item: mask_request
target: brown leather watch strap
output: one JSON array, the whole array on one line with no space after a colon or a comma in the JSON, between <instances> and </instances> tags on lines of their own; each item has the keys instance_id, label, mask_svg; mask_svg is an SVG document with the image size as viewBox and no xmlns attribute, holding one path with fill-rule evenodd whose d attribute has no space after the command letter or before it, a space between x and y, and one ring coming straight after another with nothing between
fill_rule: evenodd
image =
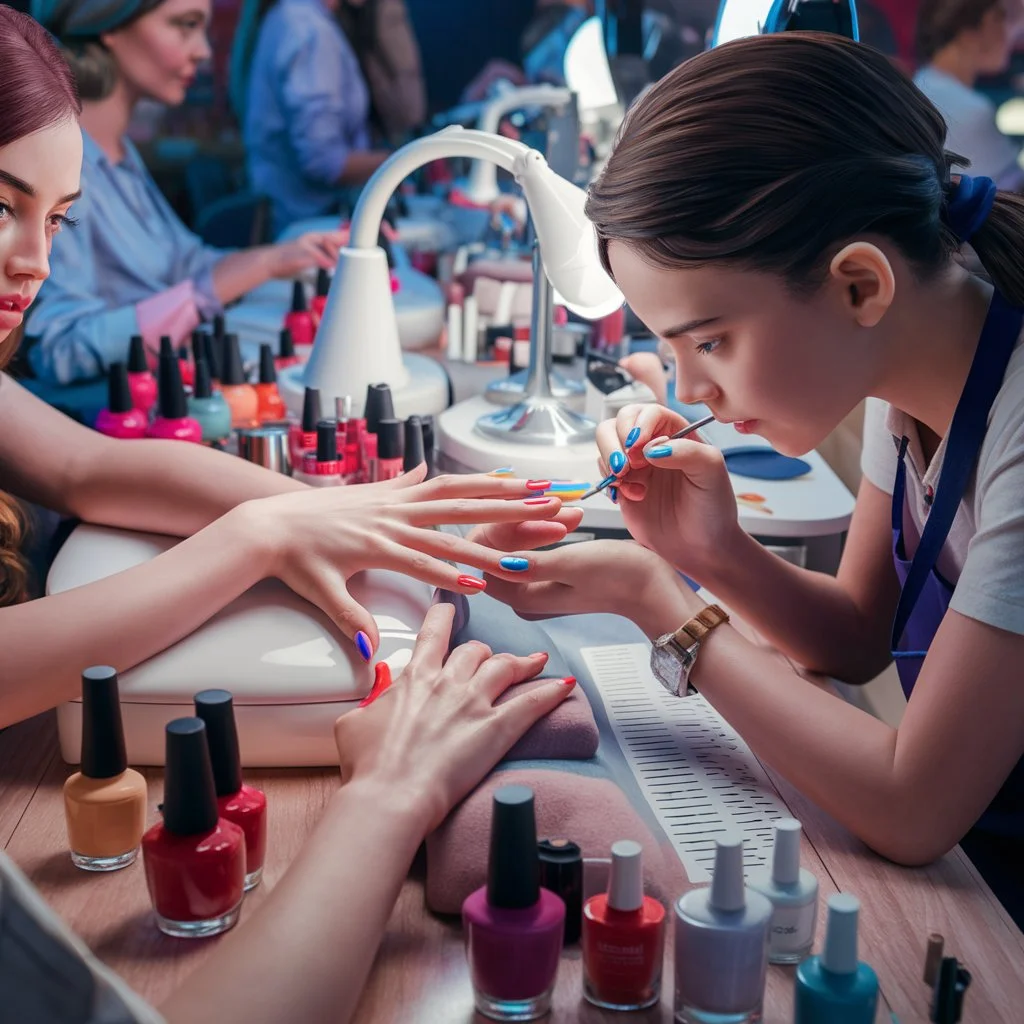
<instances>
[{"instance_id":1,"label":"brown leather watch strap","mask_svg":"<svg viewBox=\"0 0 1024 1024\"><path fill-rule=\"evenodd\" d=\"M684 648L689 648L693 644L702 640L711 631L718 626L729 621L729 616L718 604L709 604L695 616L677 630L675 634L676 641Z\"/></svg>"}]
</instances>

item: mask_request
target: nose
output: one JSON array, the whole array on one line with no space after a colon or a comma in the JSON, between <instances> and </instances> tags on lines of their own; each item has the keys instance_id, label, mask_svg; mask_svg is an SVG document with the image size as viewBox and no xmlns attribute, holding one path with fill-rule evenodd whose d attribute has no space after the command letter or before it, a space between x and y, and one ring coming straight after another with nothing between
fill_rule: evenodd
<instances>
[{"instance_id":1,"label":"nose","mask_svg":"<svg viewBox=\"0 0 1024 1024\"><path fill-rule=\"evenodd\" d=\"M5 270L8 278L21 280L44 281L49 275L50 270L49 259L49 241L45 226L42 223L38 225L26 225L19 231L13 248L7 256Z\"/></svg>"},{"instance_id":2,"label":"nose","mask_svg":"<svg viewBox=\"0 0 1024 1024\"><path fill-rule=\"evenodd\" d=\"M676 372L676 398L682 403L687 405L708 404L719 395L718 387L704 374L684 367L677 363Z\"/></svg>"},{"instance_id":3,"label":"nose","mask_svg":"<svg viewBox=\"0 0 1024 1024\"><path fill-rule=\"evenodd\" d=\"M200 36L200 41L197 50L196 58L197 62L201 62L209 60L212 56L212 50L207 33L204 31Z\"/></svg>"}]
</instances>

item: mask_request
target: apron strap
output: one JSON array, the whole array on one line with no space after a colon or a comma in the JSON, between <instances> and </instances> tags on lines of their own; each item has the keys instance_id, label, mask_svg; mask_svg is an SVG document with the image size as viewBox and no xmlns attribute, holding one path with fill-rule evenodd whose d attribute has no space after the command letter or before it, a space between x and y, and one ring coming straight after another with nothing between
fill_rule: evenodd
<instances>
[{"instance_id":1,"label":"apron strap","mask_svg":"<svg viewBox=\"0 0 1024 1024\"><path fill-rule=\"evenodd\" d=\"M994 294L966 382L951 423L940 479L918 546L902 590L892 629L891 649L896 650L914 606L946 540L974 469L987 426L989 413L1002 384L1008 363L1024 325L1024 311L1010 306L997 290ZM893 502L893 520L895 529L897 510ZM900 453L905 454L905 438ZM902 501L899 513L902 517Z\"/></svg>"}]
</instances>

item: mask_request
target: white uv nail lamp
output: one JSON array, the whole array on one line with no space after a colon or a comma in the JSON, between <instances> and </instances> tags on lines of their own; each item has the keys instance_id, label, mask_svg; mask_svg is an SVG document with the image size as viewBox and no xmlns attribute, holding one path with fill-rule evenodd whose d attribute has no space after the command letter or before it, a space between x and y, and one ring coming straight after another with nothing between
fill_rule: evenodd
<instances>
[{"instance_id":1,"label":"white uv nail lamp","mask_svg":"<svg viewBox=\"0 0 1024 1024\"><path fill-rule=\"evenodd\" d=\"M250 767L300 767L338 764L332 726L338 716L354 708L370 689L373 675L352 644L321 611L275 580L264 580L236 599L189 636L119 676L119 685L128 759L134 765L163 765L165 724L174 718L193 715L193 695L204 688L224 688L233 692L243 765ZM55 559L47 580L47 594L55 594L108 577L158 556L178 542L176 538L83 525L74 530ZM409 577L382 570L363 573L350 580L351 595L374 615L382 639L375 660L387 662L395 674L408 663L420 625L432 600L433 588ZM61 704L57 711L60 746L65 761L74 764L80 759L81 700Z\"/></svg>"}]
</instances>

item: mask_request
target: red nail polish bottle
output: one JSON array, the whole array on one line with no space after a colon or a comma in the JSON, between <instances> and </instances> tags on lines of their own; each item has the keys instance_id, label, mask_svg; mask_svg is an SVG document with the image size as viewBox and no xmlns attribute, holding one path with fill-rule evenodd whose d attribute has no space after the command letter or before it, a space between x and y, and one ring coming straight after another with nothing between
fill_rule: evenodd
<instances>
[{"instance_id":1,"label":"red nail polish bottle","mask_svg":"<svg viewBox=\"0 0 1024 1024\"><path fill-rule=\"evenodd\" d=\"M626 840L613 844L611 873L608 892L593 896L584 904L582 941L584 968L584 995L589 1002L600 1007L617 1010L638 1010L654 1005L659 1001L663 958L665 909L657 900L644 895L640 844Z\"/></svg>"},{"instance_id":2,"label":"red nail polish bottle","mask_svg":"<svg viewBox=\"0 0 1024 1024\"><path fill-rule=\"evenodd\" d=\"M331 279L329 274L324 268L319 268L317 273L315 291L311 304L311 313L315 327L319 327L326 305Z\"/></svg>"},{"instance_id":3,"label":"red nail polish bottle","mask_svg":"<svg viewBox=\"0 0 1024 1024\"><path fill-rule=\"evenodd\" d=\"M284 327L289 329L295 345L311 346L315 338L315 326L313 318L308 308L304 287L302 281L296 280L293 284L293 290L291 307L285 318Z\"/></svg>"},{"instance_id":4,"label":"red nail polish bottle","mask_svg":"<svg viewBox=\"0 0 1024 1024\"><path fill-rule=\"evenodd\" d=\"M143 837L142 844L147 884L160 930L173 937L206 937L222 933L236 924L241 907L245 875L245 834L236 824L219 817L205 725L200 718L179 718L166 725L165 787L162 821L150 828Z\"/></svg>"},{"instance_id":5,"label":"red nail polish bottle","mask_svg":"<svg viewBox=\"0 0 1024 1024\"><path fill-rule=\"evenodd\" d=\"M245 836L246 861L245 890L249 891L258 885L262 877L267 841L267 801L264 792L242 782L239 743L231 692L219 689L208 689L194 695L195 713L205 724L220 817L229 821L241 828Z\"/></svg>"}]
</instances>

